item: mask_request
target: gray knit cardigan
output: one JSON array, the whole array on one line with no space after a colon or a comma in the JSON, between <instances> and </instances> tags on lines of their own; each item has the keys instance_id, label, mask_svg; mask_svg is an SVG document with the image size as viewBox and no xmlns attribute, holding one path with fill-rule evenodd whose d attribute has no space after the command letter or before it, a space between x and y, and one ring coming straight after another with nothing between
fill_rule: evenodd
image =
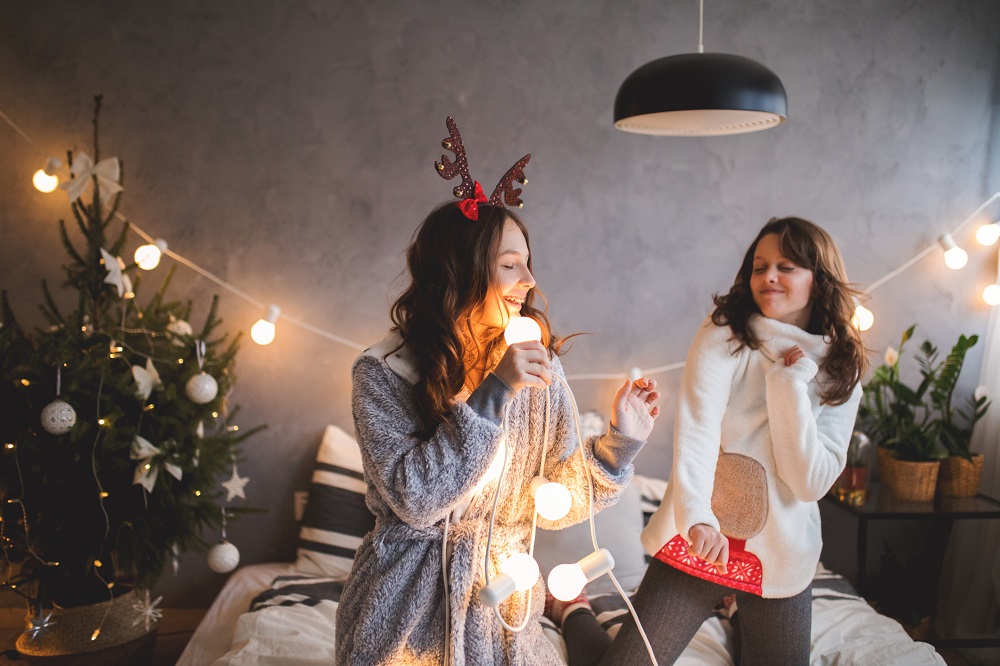
<instances>
[{"instance_id":1,"label":"gray knit cardigan","mask_svg":"<svg viewBox=\"0 0 1000 666\"><path fill-rule=\"evenodd\" d=\"M383 359L399 339L390 337L358 357L353 367L353 414L368 486L367 504L377 518L375 528L363 539L341 598L336 625L336 661L343 666L443 664L445 629L442 547L444 521L484 475L501 446L503 406L508 406L508 465L503 477L490 552L490 576L511 553L527 552L534 508L528 488L540 465L545 417L545 390L526 389L517 394L492 373L464 402L456 402L447 421L425 440L415 436L419 421L413 402L414 365L405 348ZM542 633L539 622L546 591L541 577L532 590L531 618L518 634L502 628L492 609L479 602L478 592L485 583L483 564L496 483L492 481L474 497L461 520L448 526L451 660L455 666L562 664L561 658ZM574 501L570 514L556 522L537 518L540 529L559 529L588 518L588 486L579 453L570 396L558 380L550 384L550 421L545 476L568 486ZM610 429L607 435L591 437L584 445L594 482L595 512L614 503L633 475L632 461L644 443ZM499 606L508 625L519 626L527 606L527 592L517 592ZM563 374L558 358L553 358L552 371ZM568 562L588 553L567 553Z\"/></svg>"}]
</instances>

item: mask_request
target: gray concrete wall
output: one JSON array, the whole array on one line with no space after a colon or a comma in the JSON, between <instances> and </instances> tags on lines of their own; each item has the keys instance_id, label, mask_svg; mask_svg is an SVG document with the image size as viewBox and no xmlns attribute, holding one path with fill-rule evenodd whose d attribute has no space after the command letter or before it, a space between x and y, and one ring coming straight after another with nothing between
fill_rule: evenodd
<instances>
[{"instance_id":1,"label":"gray concrete wall","mask_svg":"<svg viewBox=\"0 0 1000 666\"><path fill-rule=\"evenodd\" d=\"M868 285L927 247L997 190L997 87L1000 4L992 1L714 1L705 6L705 49L757 58L780 75L789 95L789 123L767 132L733 137L673 139L626 135L611 127L611 107L619 84L634 68L657 57L696 50L697 2L350 1L216 2L7 2L0 3L0 107L50 155L90 148L91 96L104 93L102 154L123 159L127 176L123 213L186 257L260 300L320 328L364 344L381 338L409 235L429 208L450 197L451 186L432 173L447 114L455 115L467 143L472 174L489 188L518 156L531 151L523 214L532 231L537 276L558 332L588 332L563 359L569 373L618 373L680 361L715 292L728 288L746 246L769 216L795 214L827 227L841 246L852 280ZM278 338L268 348L247 343L238 356L237 401L245 424L268 423L269 430L246 443L247 501L270 511L230 526L245 563L293 558L292 492L307 488L311 460L326 423L351 428L349 368L356 351L279 321ZM996 250L972 247L972 224L955 239L970 250L970 266L954 274L935 252L872 294L877 323L866 337L876 356L910 324L943 347L963 333L985 333L986 309L978 293L995 278ZM0 282L25 320L36 314L42 277L58 283L63 255L55 221L70 216L65 196L38 194L29 182L44 157L5 125L0 125ZM226 329L248 329L262 312L182 266L171 287L172 296L195 299L195 321L204 317L212 293L221 293ZM224 581L196 554L187 554L178 577L165 576L159 585L167 606L206 606ZM645 475L669 474L673 403L678 372L662 375L664 417L636 465ZM617 381L576 381L579 406L607 412ZM962 391L975 387L981 352L972 353Z\"/></svg>"}]
</instances>

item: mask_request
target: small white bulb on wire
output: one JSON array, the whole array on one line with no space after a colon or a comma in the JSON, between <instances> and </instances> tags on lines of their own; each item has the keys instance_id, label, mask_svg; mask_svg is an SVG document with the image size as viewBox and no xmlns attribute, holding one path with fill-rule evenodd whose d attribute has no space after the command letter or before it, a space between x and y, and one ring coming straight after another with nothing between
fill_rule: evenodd
<instances>
[{"instance_id":1,"label":"small white bulb on wire","mask_svg":"<svg viewBox=\"0 0 1000 666\"><path fill-rule=\"evenodd\" d=\"M507 344L509 345L521 342L541 340L541 329L538 323L532 318L523 316L519 316L511 319L505 329L504 337Z\"/></svg>"},{"instance_id":2,"label":"small white bulb on wire","mask_svg":"<svg viewBox=\"0 0 1000 666\"><path fill-rule=\"evenodd\" d=\"M947 267L953 270L958 270L964 267L968 261L968 255L966 251L957 246L950 234L944 234L939 239L939 243L945 251L944 256L945 263Z\"/></svg>"},{"instance_id":3,"label":"small white bulb on wire","mask_svg":"<svg viewBox=\"0 0 1000 666\"><path fill-rule=\"evenodd\" d=\"M479 593L480 600L484 605L495 608L516 591L525 591L532 587L539 577L539 568L537 563L528 553L516 553L507 559L500 567L501 573L491 579L489 584L483 587Z\"/></svg>"},{"instance_id":4,"label":"small white bulb on wire","mask_svg":"<svg viewBox=\"0 0 1000 666\"><path fill-rule=\"evenodd\" d=\"M611 571L614 566L614 560L611 554L607 549L602 548L595 551L573 564L562 564L553 568L549 574L547 582L549 590L555 598L565 602L576 598L587 583Z\"/></svg>"},{"instance_id":5,"label":"small white bulb on wire","mask_svg":"<svg viewBox=\"0 0 1000 666\"><path fill-rule=\"evenodd\" d=\"M976 234L976 238L979 243L984 246L993 246L1000 238L1000 224L993 222L982 225L978 228Z\"/></svg>"},{"instance_id":6,"label":"small white bulb on wire","mask_svg":"<svg viewBox=\"0 0 1000 666\"><path fill-rule=\"evenodd\" d=\"M1000 304L1000 284L995 283L986 287L983 292L982 296L984 300L988 305L993 306Z\"/></svg>"},{"instance_id":7,"label":"small white bulb on wire","mask_svg":"<svg viewBox=\"0 0 1000 666\"><path fill-rule=\"evenodd\" d=\"M39 191L45 193L49 193L53 191L58 187L59 179L57 175L61 167L61 161L56 158L50 158L46 163L44 167L37 170L34 174L32 180L34 187Z\"/></svg>"},{"instance_id":8,"label":"small white bulb on wire","mask_svg":"<svg viewBox=\"0 0 1000 666\"><path fill-rule=\"evenodd\" d=\"M874 316L872 312L862 305L858 304L855 309L852 319L852 325L860 331L867 331L873 326L874 320Z\"/></svg>"},{"instance_id":9,"label":"small white bulb on wire","mask_svg":"<svg viewBox=\"0 0 1000 666\"><path fill-rule=\"evenodd\" d=\"M572 505L572 497L565 485L557 482L552 482L541 476L536 476L531 482L529 488L535 502L535 508L539 515L549 520L558 520L566 516Z\"/></svg>"},{"instance_id":10,"label":"small white bulb on wire","mask_svg":"<svg viewBox=\"0 0 1000 666\"><path fill-rule=\"evenodd\" d=\"M151 243L143 245L136 249L134 255L134 259L139 268L146 270L151 270L157 267L160 261L162 255L168 247L167 243L164 239L160 238Z\"/></svg>"},{"instance_id":11,"label":"small white bulb on wire","mask_svg":"<svg viewBox=\"0 0 1000 666\"><path fill-rule=\"evenodd\" d=\"M280 314L280 307L273 304L269 306L265 317L257 321L251 328L251 337L254 342L260 345L265 345L269 344L274 340L276 332L275 323Z\"/></svg>"}]
</instances>

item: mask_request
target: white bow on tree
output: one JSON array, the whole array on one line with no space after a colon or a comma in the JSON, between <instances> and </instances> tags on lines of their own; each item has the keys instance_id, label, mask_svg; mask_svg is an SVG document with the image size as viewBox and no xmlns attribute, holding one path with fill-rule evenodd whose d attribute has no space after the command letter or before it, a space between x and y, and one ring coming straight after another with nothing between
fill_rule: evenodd
<instances>
[{"instance_id":1,"label":"white bow on tree","mask_svg":"<svg viewBox=\"0 0 1000 666\"><path fill-rule=\"evenodd\" d=\"M130 458L138 461L133 478L133 484L141 484L148 493L153 491L158 475L160 465L178 481L182 480L183 472L179 466L164 459L161 450L142 437L137 435L134 439L130 452Z\"/></svg>"},{"instance_id":2,"label":"white bow on tree","mask_svg":"<svg viewBox=\"0 0 1000 666\"><path fill-rule=\"evenodd\" d=\"M123 190L120 180L120 166L117 157L103 159L95 165L92 158L85 153L80 153L74 156L71 170L72 178L61 183L59 187L67 191L70 201L74 201L80 197L88 187L92 185L95 175L98 182L101 194L102 203L106 202L109 197Z\"/></svg>"}]
</instances>

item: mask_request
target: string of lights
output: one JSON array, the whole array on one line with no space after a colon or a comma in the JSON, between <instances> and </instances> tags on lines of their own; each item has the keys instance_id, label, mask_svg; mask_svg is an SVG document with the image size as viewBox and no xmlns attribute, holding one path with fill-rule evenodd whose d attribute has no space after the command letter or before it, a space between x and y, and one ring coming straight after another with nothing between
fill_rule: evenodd
<instances>
[{"instance_id":1,"label":"string of lights","mask_svg":"<svg viewBox=\"0 0 1000 666\"><path fill-rule=\"evenodd\" d=\"M143 270L152 270L159 265L160 258L164 255L185 266L263 311L263 315L251 327L251 339L258 344L267 345L275 339L278 320L359 351L364 350L367 346L283 313L277 304L266 304L192 261L169 249L167 242L148 233L118 211L114 214L123 222L128 224L146 243L135 251L134 258L136 265ZM871 283L862 293L867 295L915 264L938 248L943 249L945 264L954 271L963 268L968 260L968 253L956 244L953 237L963 228L978 218L989 206L1000 198L1000 192L996 192L956 226L897 268ZM36 189L46 193L54 191L71 176L57 158L51 157L0 109L0 118L46 159L44 166L35 172L33 179ZM614 380L659 374L679 369L685 365L683 361L644 369L632 366L627 373L587 373L566 375L569 380ZM994 246L1000 238L1000 223L991 220L981 225L976 233L976 239L983 246ZM868 330L874 324L874 314L861 303L857 303L853 323L860 331ZM996 281L985 288L982 295L985 302L992 307L1000 304L1000 265Z\"/></svg>"}]
</instances>

